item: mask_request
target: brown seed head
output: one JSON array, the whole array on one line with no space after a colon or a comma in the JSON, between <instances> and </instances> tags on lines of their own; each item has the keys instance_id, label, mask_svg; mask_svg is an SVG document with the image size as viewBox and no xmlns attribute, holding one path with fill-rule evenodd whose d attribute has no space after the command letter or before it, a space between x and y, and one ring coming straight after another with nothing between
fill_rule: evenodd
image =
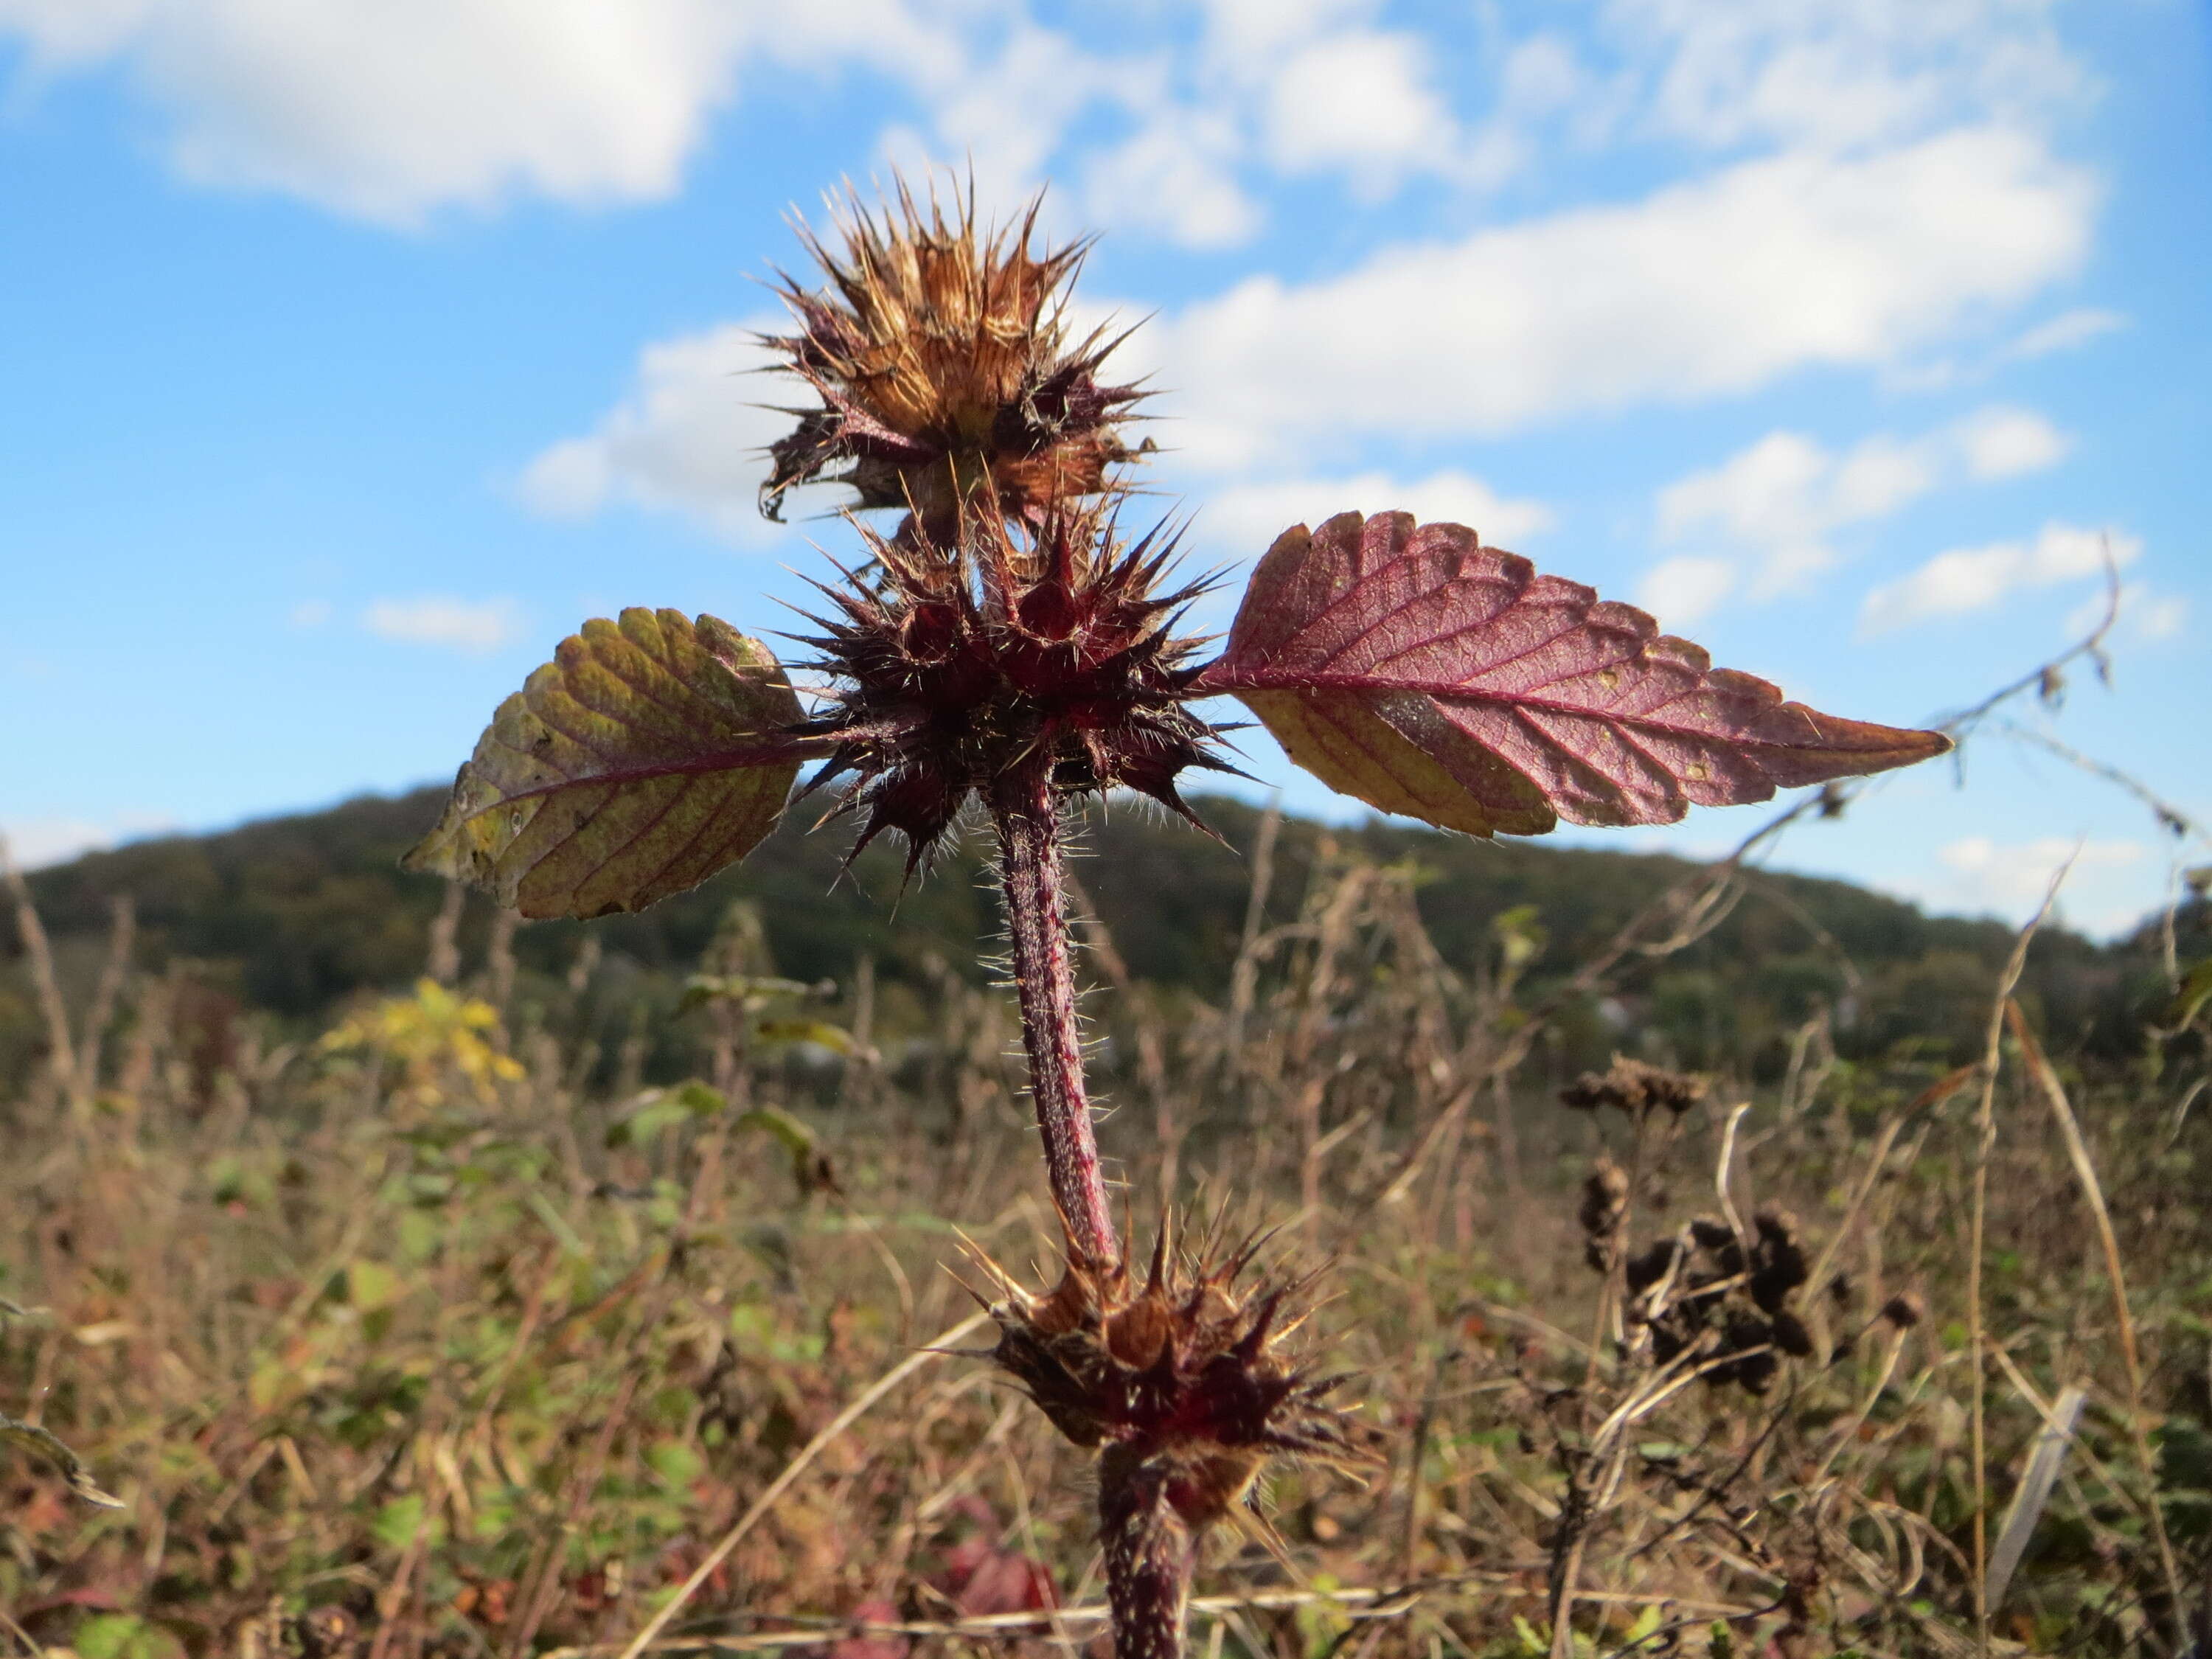
<instances>
[{"instance_id":1,"label":"brown seed head","mask_svg":"<svg viewBox=\"0 0 2212 1659\"><path fill-rule=\"evenodd\" d=\"M1909 1330L1917 1325L1926 1317L1926 1306L1923 1298L1913 1291L1904 1291L1890 1297L1879 1310L1878 1317L1899 1331Z\"/></svg>"},{"instance_id":2,"label":"brown seed head","mask_svg":"<svg viewBox=\"0 0 2212 1659\"><path fill-rule=\"evenodd\" d=\"M908 508L942 538L966 503L989 489L1011 517L1034 518L1052 502L1105 490L1110 469L1135 457L1116 429L1142 393L1135 386L1103 385L1098 374L1117 339L1102 330L1073 341L1066 317L1068 291L1088 242L1042 252L1035 246L1038 202L1012 226L979 232L971 193L947 216L933 198L925 210L901 181L894 201L873 214L851 196L839 208L841 250L800 229L829 284L812 290L786 276L778 290L799 326L796 334L763 337L821 399L771 451L773 471L761 495L763 512L777 518L784 493L795 485L825 479L851 485L862 508Z\"/></svg>"},{"instance_id":3,"label":"brown seed head","mask_svg":"<svg viewBox=\"0 0 2212 1659\"><path fill-rule=\"evenodd\" d=\"M1327 1398L1344 1378L1316 1376L1300 1364L1288 1346L1312 1280L1265 1274L1249 1285L1240 1282L1258 1247L1255 1240L1198 1261L1182 1259L1164 1229L1145 1277L1133 1275L1126 1264L1092 1261L1072 1248L1060 1284L1045 1296L1030 1293L987 1257L975 1256L1001 1294L988 1308L1001 1333L994 1358L1073 1443L1102 1452L1102 1479L1152 1493L1193 1535L1222 1519L1245 1494L1269 1458L1287 1455L1353 1469L1372 1465L1376 1436Z\"/></svg>"},{"instance_id":4,"label":"brown seed head","mask_svg":"<svg viewBox=\"0 0 2212 1659\"><path fill-rule=\"evenodd\" d=\"M1704 1098L1708 1085L1705 1078L1674 1072L1617 1054L1607 1073L1585 1073L1560 1090L1561 1103L1575 1109L1593 1111L1609 1107L1635 1118L1661 1106L1679 1117Z\"/></svg>"}]
</instances>

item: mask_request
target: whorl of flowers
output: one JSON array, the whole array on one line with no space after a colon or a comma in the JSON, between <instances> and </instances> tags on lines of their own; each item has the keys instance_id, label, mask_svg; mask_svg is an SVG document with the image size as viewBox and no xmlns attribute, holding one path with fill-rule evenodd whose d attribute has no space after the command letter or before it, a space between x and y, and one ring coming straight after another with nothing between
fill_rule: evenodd
<instances>
[{"instance_id":1,"label":"whorl of flowers","mask_svg":"<svg viewBox=\"0 0 2212 1659\"><path fill-rule=\"evenodd\" d=\"M1173 538L1155 533L1121 545L1107 504L1054 506L1032 527L968 517L968 535L949 550L937 546L916 524L894 539L862 531L874 561L839 585L821 586L832 605L810 639L836 683L836 712L813 728L840 745L814 782L851 775L843 809L866 812L859 847L888 829L906 837L911 868L927 855L969 798L1040 747L1052 756L1054 787L1062 796L1133 788L1188 815L1175 781L1186 767L1225 769L1212 751L1212 728L1185 708L1189 658L1203 641L1175 631L1176 617L1197 588L1157 591L1175 552Z\"/></svg>"},{"instance_id":2,"label":"whorl of flowers","mask_svg":"<svg viewBox=\"0 0 2212 1659\"><path fill-rule=\"evenodd\" d=\"M1048 1295L1033 1293L980 1250L970 1256L993 1280L998 1299L982 1297L1000 1334L993 1357L1072 1443L1100 1453L1102 1542L1108 1553L1117 1626L1125 1638L1180 1625L1182 1593L1199 1540L1237 1511L1269 1460L1285 1456L1357 1473L1376 1466L1378 1433L1328 1399L1345 1377L1316 1374L1298 1361L1291 1340L1305 1319L1305 1299L1319 1274L1245 1278L1266 1240L1179 1255L1164 1223L1141 1279L1123 1261L1099 1262L1071 1248L1059 1283Z\"/></svg>"}]
</instances>

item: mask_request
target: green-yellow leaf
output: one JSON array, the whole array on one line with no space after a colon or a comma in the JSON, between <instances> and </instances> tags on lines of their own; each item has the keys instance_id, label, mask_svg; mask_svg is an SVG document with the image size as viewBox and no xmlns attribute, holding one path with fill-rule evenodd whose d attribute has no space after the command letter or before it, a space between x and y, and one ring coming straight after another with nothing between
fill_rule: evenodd
<instances>
[{"instance_id":1,"label":"green-yellow leaf","mask_svg":"<svg viewBox=\"0 0 2212 1659\"><path fill-rule=\"evenodd\" d=\"M56 1466L71 1491L81 1498L100 1507L122 1509L123 1502L98 1486L75 1452L52 1433L40 1426L21 1422L0 1413L0 1442L33 1454Z\"/></svg>"},{"instance_id":2,"label":"green-yellow leaf","mask_svg":"<svg viewBox=\"0 0 2212 1659\"><path fill-rule=\"evenodd\" d=\"M753 1030L757 1040L766 1046L787 1046L809 1042L842 1055L851 1055L855 1049L852 1036L843 1029L825 1022L798 1018L774 1018L757 1021Z\"/></svg>"},{"instance_id":3,"label":"green-yellow leaf","mask_svg":"<svg viewBox=\"0 0 2212 1659\"><path fill-rule=\"evenodd\" d=\"M769 650L716 618L633 607L617 621L591 620L501 706L458 777L443 819L405 858L407 867L471 881L526 917L587 917L636 909L695 885L750 851L774 828L802 759L821 745L790 733L801 717L796 696Z\"/></svg>"},{"instance_id":4,"label":"green-yellow leaf","mask_svg":"<svg viewBox=\"0 0 2212 1659\"><path fill-rule=\"evenodd\" d=\"M2212 997L2212 957L2196 963L2184 979L2181 988L2165 1012L2164 1020L2166 1024L2177 1028L2191 1024Z\"/></svg>"},{"instance_id":5,"label":"green-yellow leaf","mask_svg":"<svg viewBox=\"0 0 2212 1659\"><path fill-rule=\"evenodd\" d=\"M796 1118L774 1107L760 1107L749 1109L736 1121L738 1127L761 1129L778 1140L796 1161L811 1156L816 1144L813 1133Z\"/></svg>"},{"instance_id":6,"label":"green-yellow leaf","mask_svg":"<svg viewBox=\"0 0 2212 1659\"><path fill-rule=\"evenodd\" d=\"M356 1260L346 1269L347 1301L361 1313L370 1313L392 1304L404 1291L404 1286L398 1274L387 1265L368 1260Z\"/></svg>"}]
</instances>

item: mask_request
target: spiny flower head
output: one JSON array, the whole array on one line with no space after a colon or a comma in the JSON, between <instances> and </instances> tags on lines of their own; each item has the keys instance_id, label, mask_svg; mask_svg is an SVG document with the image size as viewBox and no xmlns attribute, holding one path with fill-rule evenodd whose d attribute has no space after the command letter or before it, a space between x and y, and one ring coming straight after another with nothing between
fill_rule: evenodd
<instances>
[{"instance_id":1,"label":"spiny flower head","mask_svg":"<svg viewBox=\"0 0 2212 1659\"><path fill-rule=\"evenodd\" d=\"M861 529L874 560L839 585L821 587L834 609L811 618L823 632L809 639L834 681L837 711L813 728L839 745L813 784L851 775L842 810L867 812L859 847L888 829L908 842L910 870L926 856L969 798L1042 746L1054 757L1054 785L1063 796L1133 788L1188 816L1175 782L1186 767L1226 769L1211 749L1214 729L1186 710L1190 657L1202 641L1174 631L1178 613L1199 588L1160 589L1176 550L1172 536L1156 532L1125 546L1116 539L1109 503L1054 506L1033 526L964 514L967 533L949 550L938 548L915 524L889 540Z\"/></svg>"},{"instance_id":2,"label":"spiny flower head","mask_svg":"<svg viewBox=\"0 0 2212 1659\"><path fill-rule=\"evenodd\" d=\"M993 1358L1073 1444L1102 1452L1116 1480L1158 1492L1176 1522L1194 1536L1230 1515L1270 1458L1287 1455L1353 1471L1372 1466L1376 1435L1327 1398L1346 1378L1313 1374L1289 1350L1316 1276L1263 1275L1243 1284L1263 1240L1181 1257L1164 1224L1146 1274L1139 1280L1125 1262L1093 1261L1071 1245L1060 1283L1048 1294L1034 1294L979 1250L970 1253L1000 1294L986 1304L1000 1334Z\"/></svg>"},{"instance_id":3,"label":"spiny flower head","mask_svg":"<svg viewBox=\"0 0 2212 1659\"><path fill-rule=\"evenodd\" d=\"M820 398L820 408L797 410L798 428L771 447L772 472L762 492L762 510L773 519L790 487L825 478L852 486L860 508L908 508L942 536L965 501L988 494L1012 517L1036 519L1050 504L1107 489L1109 470L1134 456L1115 428L1142 394L1135 386L1102 384L1099 370L1117 340L1101 330L1072 343L1066 305L1088 242L1044 252L1036 248L1036 202L1011 227L979 234L971 191L949 220L933 198L925 211L901 181L893 203L874 215L849 196L840 212L841 252L801 228L800 234L830 283L813 290L785 276L779 290L799 331L763 339Z\"/></svg>"}]
</instances>

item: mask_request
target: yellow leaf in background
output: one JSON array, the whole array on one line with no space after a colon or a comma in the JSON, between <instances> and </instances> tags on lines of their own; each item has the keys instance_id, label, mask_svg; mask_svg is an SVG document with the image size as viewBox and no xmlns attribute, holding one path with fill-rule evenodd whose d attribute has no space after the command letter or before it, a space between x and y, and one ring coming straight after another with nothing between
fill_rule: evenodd
<instances>
[{"instance_id":1,"label":"yellow leaf in background","mask_svg":"<svg viewBox=\"0 0 2212 1659\"><path fill-rule=\"evenodd\" d=\"M398 1274L386 1265L369 1261L356 1261L346 1268L348 1302L358 1311L368 1314L389 1305L404 1293L404 1286Z\"/></svg>"}]
</instances>

